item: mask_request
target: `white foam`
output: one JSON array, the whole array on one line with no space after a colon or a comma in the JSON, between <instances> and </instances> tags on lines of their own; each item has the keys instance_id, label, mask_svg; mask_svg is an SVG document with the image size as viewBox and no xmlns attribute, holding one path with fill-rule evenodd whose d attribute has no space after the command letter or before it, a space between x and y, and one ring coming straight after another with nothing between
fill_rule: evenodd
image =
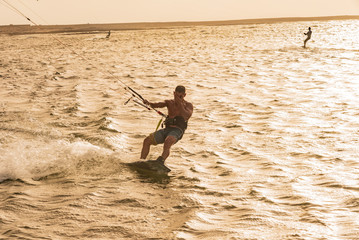
<instances>
[{"instance_id":1,"label":"white foam","mask_svg":"<svg viewBox=\"0 0 359 240\"><path fill-rule=\"evenodd\" d=\"M35 178L61 172L66 172L68 173L75 172L79 166L78 165L81 160L85 166L90 159L105 159L113 153L111 150L105 149L87 142L81 141L71 142L64 140L42 141L44 140L26 140L22 139L3 146L0 150L0 181L7 179L22 179Z\"/></svg>"}]
</instances>

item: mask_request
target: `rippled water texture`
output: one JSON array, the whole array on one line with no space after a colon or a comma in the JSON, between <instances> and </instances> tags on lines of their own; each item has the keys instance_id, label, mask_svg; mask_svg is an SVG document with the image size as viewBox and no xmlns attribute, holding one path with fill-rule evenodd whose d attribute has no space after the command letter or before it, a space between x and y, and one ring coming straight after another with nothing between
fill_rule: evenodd
<instances>
[{"instance_id":1,"label":"rippled water texture","mask_svg":"<svg viewBox=\"0 0 359 240\"><path fill-rule=\"evenodd\" d=\"M359 162L358 158L359 96L359 20L303 22L269 24L165 29L113 32L110 39L105 39L105 34L0 36L0 238L9 239L283 239L359 239ZM174 146L167 164L172 170L168 177L143 175L131 170L126 164L138 160L143 138L155 129L160 116L132 103L123 104L130 97L118 80L125 82L152 102L172 98L175 85L182 84L188 88L187 100L194 104L194 113L184 138ZM306 49L302 48L305 33L310 25L314 33ZM149 159L160 155L161 145L152 149Z\"/></svg>"}]
</instances>

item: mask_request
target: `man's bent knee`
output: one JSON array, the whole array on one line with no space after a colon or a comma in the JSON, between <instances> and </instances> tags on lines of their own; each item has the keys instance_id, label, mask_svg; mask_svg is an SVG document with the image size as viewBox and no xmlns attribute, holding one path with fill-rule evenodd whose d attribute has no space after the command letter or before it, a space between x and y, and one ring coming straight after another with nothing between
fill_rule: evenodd
<instances>
[{"instance_id":1,"label":"man's bent knee","mask_svg":"<svg viewBox=\"0 0 359 240\"><path fill-rule=\"evenodd\" d=\"M143 143L146 145L156 145L156 142L155 142L153 134L151 134L145 138Z\"/></svg>"}]
</instances>

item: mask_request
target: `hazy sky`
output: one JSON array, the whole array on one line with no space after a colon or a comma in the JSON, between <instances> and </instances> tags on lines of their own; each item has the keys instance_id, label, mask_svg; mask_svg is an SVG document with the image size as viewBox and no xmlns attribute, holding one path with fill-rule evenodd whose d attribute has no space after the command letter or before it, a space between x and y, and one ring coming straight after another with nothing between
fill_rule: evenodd
<instances>
[{"instance_id":1,"label":"hazy sky","mask_svg":"<svg viewBox=\"0 0 359 240\"><path fill-rule=\"evenodd\" d=\"M0 25L15 24L28 24L29 22L22 16L6 4L8 3L12 5L37 24L65 24L88 23L105 23L138 22L179 21L233 20L252 18L295 17L330 16L337 15L359 15L359 0L0 0Z\"/></svg>"}]
</instances>

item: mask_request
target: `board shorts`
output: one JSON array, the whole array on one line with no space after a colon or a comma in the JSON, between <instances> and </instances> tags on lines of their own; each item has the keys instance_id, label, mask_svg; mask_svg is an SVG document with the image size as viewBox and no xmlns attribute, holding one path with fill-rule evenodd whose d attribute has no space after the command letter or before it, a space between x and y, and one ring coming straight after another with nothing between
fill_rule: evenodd
<instances>
[{"instance_id":1,"label":"board shorts","mask_svg":"<svg viewBox=\"0 0 359 240\"><path fill-rule=\"evenodd\" d=\"M157 131L153 133L152 134L155 145L159 144L164 143L165 140L167 136L172 136L176 138L176 142L177 142L181 139L183 135L183 131L181 129L174 127L167 127L169 128L164 128Z\"/></svg>"}]
</instances>

